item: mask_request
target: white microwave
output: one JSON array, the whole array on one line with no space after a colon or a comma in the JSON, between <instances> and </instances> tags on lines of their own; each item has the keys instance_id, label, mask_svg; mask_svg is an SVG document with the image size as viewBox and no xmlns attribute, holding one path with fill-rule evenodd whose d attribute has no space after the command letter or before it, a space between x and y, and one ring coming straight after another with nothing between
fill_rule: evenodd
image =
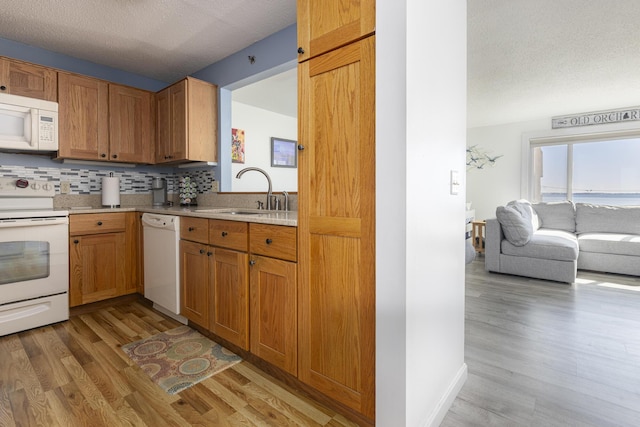
<instances>
[{"instance_id":1,"label":"white microwave","mask_svg":"<svg viewBox=\"0 0 640 427\"><path fill-rule=\"evenodd\" d=\"M0 93L0 150L13 151L58 151L58 104L54 102L14 95Z\"/></svg>"}]
</instances>

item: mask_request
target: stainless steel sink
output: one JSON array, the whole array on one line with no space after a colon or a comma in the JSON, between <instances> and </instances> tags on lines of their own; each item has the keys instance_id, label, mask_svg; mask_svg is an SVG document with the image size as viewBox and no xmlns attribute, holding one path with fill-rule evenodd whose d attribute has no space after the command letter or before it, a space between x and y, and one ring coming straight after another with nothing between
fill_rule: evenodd
<instances>
[{"instance_id":1,"label":"stainless steel sink","mask_svg":"<svg viewBox=\"0 0 640 427\"><path fill-rule=\"evenodd\" d=\"M265 213L266 212L247 211L230 211L226 212L220 212L223 213L234 215L261 215Z\"/></svg>"},{"instance_id":2,"label":"stainless steel sink","mask_svg":"<svg viewBox=\"0 0 640 427\"><path fill-rule=\"evenodd\" d=\"M230 209L220 208L216 209L214 208L212 209L196 209L195 212L202 212L222 214L239 215L263 215L269 212L267 211L239 209Z\"/></svg>"}]
</instances>

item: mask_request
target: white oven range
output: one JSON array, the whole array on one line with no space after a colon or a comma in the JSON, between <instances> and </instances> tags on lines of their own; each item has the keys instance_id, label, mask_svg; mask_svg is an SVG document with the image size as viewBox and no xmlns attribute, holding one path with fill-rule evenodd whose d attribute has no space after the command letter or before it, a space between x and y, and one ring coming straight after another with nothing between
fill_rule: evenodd
<instances>
[{"instance_id":1,"label":"white oven range","mask_svg":"<svg viewBox=\"0 0 640 427\"><path fill-rule=\"evenodd\" d=\"M53 209L54 184L46 181L1 177L0 182L0 336L54 323L69 319L68 293L69 285L68 238L68 211Z\"/></svg>"}]
</instances>

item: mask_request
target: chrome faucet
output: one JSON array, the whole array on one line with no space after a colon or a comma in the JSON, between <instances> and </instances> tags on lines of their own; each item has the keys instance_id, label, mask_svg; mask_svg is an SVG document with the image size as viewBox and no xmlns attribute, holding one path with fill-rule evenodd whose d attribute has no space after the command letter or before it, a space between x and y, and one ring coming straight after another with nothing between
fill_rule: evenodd
<instances>
[{"instance_id":1,"label":"chrome faucet","mask_svg":"<svg viewBox=\"0 0 640 427\"><path fill-rule=\"evenodd\" d=\"M242 175L246 172L251 171L256 171L262 173L266 178L268 182L268 188L266 206L267 211L272 209L271 195L272 197L272 182L270 176L262 169L255 167L248 167L239 171L235 178L240 179Z\"/></svg>"},{"instance_id":2,"label":"chrome faucet","mask_svg":"<svg viewBox=\"0 0 640 427\"><path fill-rule=\"evenodd\" d=\"M282 191L282 194L284 198L284 203L283 210L285 211L289 211L289 196L287 191Z\"/></svg>"}]
</instances>

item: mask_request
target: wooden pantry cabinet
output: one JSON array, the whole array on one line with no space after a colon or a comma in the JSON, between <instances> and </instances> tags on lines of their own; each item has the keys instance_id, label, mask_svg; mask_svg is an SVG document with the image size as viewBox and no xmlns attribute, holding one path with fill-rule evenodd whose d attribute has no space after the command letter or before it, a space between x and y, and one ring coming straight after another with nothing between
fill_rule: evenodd
<instances>
[{"instance_id":1,"label":"wooden pantry cabinet","mask_svg":"<svg viewBox=\"0 0 640 427\"><path fill-rule=\"evenodd\" d=\"M157 93L155 97L156 109L156 142L155 163L175 163L185 161L202 161L213 162L217 161L217 86L191 77L187 77Z\"/></svg>"},{"instance_id":2,"label":"wooden pantry cabinet","mask_svg":"<svg viewBox=\"0 0 640 427\"><path fill-rule=\"evenodd\" d=\"M298 60L301 62L348 44L373 34L375 30L375 0L365 0L342 2L338 5L336 2L313 0L298 1L297 12Z\"/></svg>"},{"instance_id":3,"label":"wooden pantry cabinet","mask_svg":"<svg viewBox=\"0 0 640 427\"><path fill-rule=\"evenodd\" d=\"M106 213L70 215L69 223L70 241L69 245L70 267L70 291L69 295L71 307L115 297L136 292L139 280L138 245L135 211L124 213Z\"/></svg>"},{"instance_id":4,"label":"wooden pantry cabinet","mask_svg":"<svg viewBox=\"0 0 640 427\"><path fill-rule=\"evenodd\" d=\"M328 396L373 420L375 413L375 36L370 36L298 64L299 98L299 143L298 246L298 378ZM297 2L303 13L323 8L323 1ZM362 1L349 3L364 8L369 2ZM309 32L307 19L299 31ZM346 22L354 22L355 18L346 17ZM323 20L325 12L321 12L319 20Z\"/></svg>"},{"instance_id":5,"label":"wooden pantry cabinet","mask_svg":"<svg viewBox=\"0 0 640 427\"><path fill-rule=\"evenodd\" d=\"M17 60L4 57L0 57L0 93L5 93L50 101L57 101L57 71L53 69Z\"/></svg>"},{"instance_id":6,"label":"wooden pantry cabinet","mask_svg":"<svg viewBox=\"0 0 640 427\"><path fill-rule=\"evenodd\" d=\"M58 79L59 105L59 146L58 157L85 160L136 163L151 163L153 159L153 94L143 90L111 83L91 77L60 72Z\"/></svg>"},{"instance_id":7,"label":"wooden pantry cabinet","mask_svg":"<svg viewBox=\"0 0 640 427\"><path fill-rule=\"evenodd\" d=\"M181 222L180 258L181 292L181 314L193 322L245 350L249 349L248 264L248 223L241 222L182 217Z\"/></svg>"}]
</instances>

